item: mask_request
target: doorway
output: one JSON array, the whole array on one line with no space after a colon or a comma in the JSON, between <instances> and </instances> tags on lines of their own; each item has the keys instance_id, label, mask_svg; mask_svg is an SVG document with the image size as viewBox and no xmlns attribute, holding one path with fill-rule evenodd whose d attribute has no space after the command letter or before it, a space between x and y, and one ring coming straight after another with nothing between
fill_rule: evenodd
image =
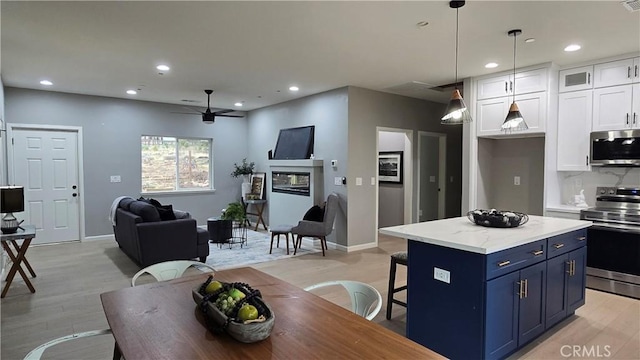
<instances>
[{"instance_id":1,"label":"doorway","mask_svg":"<svg viewBox=\"0 0 640 360\"><path fill-rule=\"evenodd\" d=\"M379 155L382 152L391 152L397 154L401 154L401 167L399 168L401 181L381 181L379 170L377 173L377 224L377 228L411 223L414 217L412 212L413 206L413 131L405 129L387 128L377 127L377 150Z\"/></svg>"},{"instance_id":2,"label":"doorway","mask_svg":"<svg viewBox=\"0 0 640 360\"><path fill-rule=\"evenodd\" d=\"M24 186L24 212L15 214L18 219L36 227L37 233L31 244L41 244L81 240L81 229L83 222L82 207L82 172L81 161L82 137L81 128L77 127L36 125L8 124L8 170L9 184L13 185Z\"/></svg>"},{"instance_id":3,"label":"doorway","mask_svg":"<svg viewBox=\"0 0 640 360\"><path fill-rule=\"evenodd\" d=\"M418 170L417 205L416 212L418 215L418 222L428 221L445 218L446 168L446 134L440 133L424 132L420 131L418 137Z\"/></svg>"}]
</instances>

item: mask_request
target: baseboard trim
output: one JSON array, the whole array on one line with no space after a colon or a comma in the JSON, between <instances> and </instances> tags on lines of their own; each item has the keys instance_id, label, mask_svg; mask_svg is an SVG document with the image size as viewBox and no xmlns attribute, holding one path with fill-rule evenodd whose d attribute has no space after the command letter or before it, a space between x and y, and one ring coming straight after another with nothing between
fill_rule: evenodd
<instances>
[{"instance_id":1,"label":"baseboard trim","mask_svg":"<svg viewBox=\"0 0 640 360\"><path fill-rule=\"evenodd\" d=\"M89 236L85 236L83 240L83 242L96 241L111 240L115 240L115 238L113 234L109 234L111 235L107 235Z\"/></svg>"},{"instance_id":2,"label":"baseboard trim","mask_svg":"<svg viewBox=\"0 0 640 360\"><path fill-rule=\"evenodd\" d=\"M374 243L369 243L350 246L346 246L328 242L327 245L328 248L331 249L347 252L347 253L357 251L373 248L375 248L378 246Z\"/></svg>"}]
</instances>

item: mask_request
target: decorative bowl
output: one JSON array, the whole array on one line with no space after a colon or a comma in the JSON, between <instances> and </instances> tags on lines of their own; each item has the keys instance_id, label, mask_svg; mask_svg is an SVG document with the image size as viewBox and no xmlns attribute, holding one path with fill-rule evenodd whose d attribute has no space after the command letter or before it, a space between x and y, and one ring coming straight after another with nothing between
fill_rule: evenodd
<instances>
[{"instance_id":1,"label":"decorative bowl","mask_svg":"<svg viewBox=\"0 0 640 360\"><path fill-rule=\"evenodd\" d=\"M204 294L204 289L212 279L212 276L206 282L192 290L192 296L199 309L203 312L212 331L217 332L225 332L238 341L245 343L251 343L263 340L269 337L274 325L275 319L275 315L269 306L260 296L259 291L251 289L248 285L239 283L222 283L224 288L212 294ZM216 307L214 303L220 293L231 286L239 289L247 295L242 302L247 302L257 308L260 315L266 318L263 322L256 322L244 323L233 317L228 316Z\"/></svg>"},{"instance_id":2,"label":"decorative bowl","mask_svg":"<svg viewBox=\"0 0 640 360\"><path fill-rule=\"evenodd\" d=\"M510 228L517 227L526 223L529 219L528 215L519 212L498 210L493 209L489 210L476 209L468 212L467 217L471 222L481 226L500 228Z\"/></svg>"}]
</instances>

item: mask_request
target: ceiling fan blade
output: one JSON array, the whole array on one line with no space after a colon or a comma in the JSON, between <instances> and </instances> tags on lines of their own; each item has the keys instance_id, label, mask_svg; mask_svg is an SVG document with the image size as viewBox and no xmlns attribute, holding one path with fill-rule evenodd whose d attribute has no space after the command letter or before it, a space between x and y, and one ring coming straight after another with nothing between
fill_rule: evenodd
<instances>
[{"instance_id":1,"label":"ceiling fan blade","mask_svg":"<svg viewBox=\"0 0 640 360\"><path fill-rule=\"evenodd\" d=\"M239 118L244 118L244 116L240 115L230 115L218 114L214 116L218 117L222 117Z\"/></svg>"},{"instance_id":2,"label":"ceiling fan blade","mask_svg":"<svg viewBox=\"0 0 640 360\"><path fill-rule=\"evenodd\" d=\"M201 115L201 113L189 112L172 112L171 113L175 114L179 114L196 115Z\"/></svg>"},{"instance_id":3,"label":"ceiling fan blade","mask_svg":"<svg viewBox=\"0 0 640 360\"><path fill-rule=\"evenodd\" d=\"M219 115L235 111L236 110L228 109L221 109L223 110L215 111L214 113L215 115Z\"/></svg>"}]
</instances>

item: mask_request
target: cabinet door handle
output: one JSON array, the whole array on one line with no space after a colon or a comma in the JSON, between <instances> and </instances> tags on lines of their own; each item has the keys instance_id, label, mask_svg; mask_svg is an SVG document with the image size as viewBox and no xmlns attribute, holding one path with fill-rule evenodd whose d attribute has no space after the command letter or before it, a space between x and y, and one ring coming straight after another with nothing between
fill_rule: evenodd
<instances>
[{"instance_id":1,"label":"cabinet door handle","mask_svg":"<svg viewBox=\"0 0 640 360\"><path fill-rule=\"evenodd\" d=\"M638 77L638 74L639 66L637 65L634 66L635 70L634 71L635 77Z\"/></svg>"},{"instance_id":2,"label":"cabinet door handle","mask_svg":"<svg viewBox=\"0 0 640 360\"><path fill-rule=\"evenodd\" d=\"M509 82L505 81L505 93L508 93L508 83Z\"/></svg>"},{"instance_id":3,"label":"cabinet door handle","mask_svg":"<svg viewBox=\"0 0 640 360\"><path fill-rule=\"evenodd\" d=\"M542 250L536 250L538 251L534 251L531 253L535 256L538 256L543 254L545 252Z\"/></svg>"},{"instance_id":4,"label":"cabinet door handle","mask_svg":"<svg viewBox=\"0 0 640 360\"><path fill-rule=\"evenodd\" d=\"M628 78L631 78L631 66L628 66Z\"/></svg>"},{"instance_id":5,"label":"cabinet door handle","mask_svg":"<svg viewBox=\"0 0 640 360\"><path fill-rule=\"evenodd\" d=\"M637 113L634 112L633 117L633 125L636 125L637 117Z\"/></svg>"},{"instance_id":6,"label":"cabinet door handle","mask_svg":"<svg viewBox=\"0 0 640 360\"><path fill-rule=\"evenodd\" d=\"M586 164L588 167L589 163L589 157L587 154L586 159Z\"/></svg>"},{"instance_id":7,"label":"cabinet door handle","mask_svg":"<svg viewBox=\"0 0 640 360\"><path fill-rule=\"evenodd\" d=\"M626 113L626 124L629 125L629 113Z\"/></svg>"},{"instance_id":8,"label":"cabinet door handle","mask_svg":"<svg viewBox=\"0 0 640 360\"><path fill-rule=\"evenodd\" d=\"M500 262L498 264L499 267L507 266L506 265L510 264L510 261L508 260Z\"/></svg>"},{"instance_id":9,"label":"cabinet door handle","mask_svg":"<svg viewBox=\"0 0 640 360\"><path fill-rule=\"evenodd\" d=\"M528 279L524 279L523 282L524 280L524 298L527 298L528 296Z\"/></svg>"},{"instance_id":10,"label":"cabinet door handle","mask_svg":"<svg viewBox=\"0 0 640 360\"><path fill-rule=\"evenodd\" d=\"M519 298L522 299L524 296L524 288L523 290L524 284L524 280L517 282L519 286L518 293Z\"/></svg>"},{"instance_id":11,"label":"cabinet door handle","mask_svg":"<svg viewBox=\"0 0 640 360\"><path fill-rule=\"evenodd\" d=\"M582 241L586 240L586 237L584 236L580 237L578 237L577 240Z\"/></svg>"},{"instance_id":12,"label":"cabinet door handle","mask_svg":"<svg viewBox=\"0 0 640 360\"><path fill-rule=\"evenodd\" d=\"M587 75L588 79L587 84L590 84L591 74L592 73L587 73L588 77Z\"/></svg>"},{"instance_id":13,"label":"cabinet door handle","mask_svg":"<svg viewBox=\"0 0 640 360\"><path fill-rule=\"evenodd\" d=\"M560 249L560 248L564 247L564 244L562 243L558 244L554 244L554 246L556 249Z\"/></svg>"},{"instance_id":14,"label":"cabinet door handle","mask_svg":"<svg viewBox=\"0 0 640 360\"><path fill-rule=\"evenodd\" d=\"M513 90L513 81L508 82L510 83L509 87L509 91L512 92Z\"/></svg>"}]
</instances>

